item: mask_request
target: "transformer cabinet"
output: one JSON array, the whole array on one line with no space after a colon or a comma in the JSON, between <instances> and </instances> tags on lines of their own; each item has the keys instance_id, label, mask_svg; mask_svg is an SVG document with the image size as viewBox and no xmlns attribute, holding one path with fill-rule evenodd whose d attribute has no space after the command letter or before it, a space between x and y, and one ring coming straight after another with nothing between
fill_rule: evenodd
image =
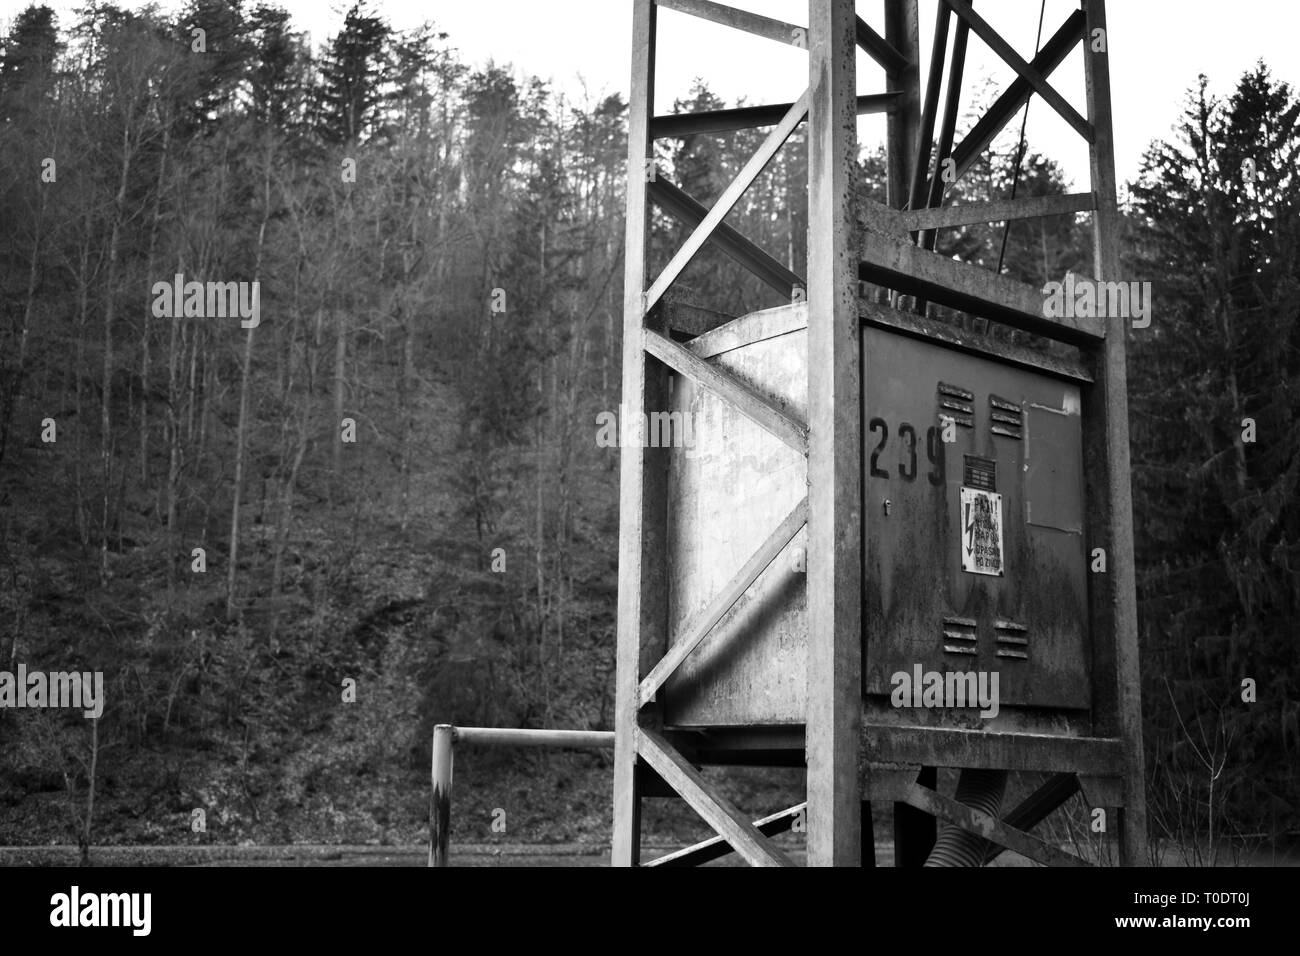
<instances>
[{"instance_id":1,"label":"transformer cabinet","mask_svg":"<svg viewBox=\"0 0 1300 956\"><path fill-rule=\"evenodd\" d=\"M1086 863L1031 833L1033 827L1080 790L1087 810L1103 809L1125 864L1144 862L1145 827L1124 353L1129 318L1118 310L1051 310L1044 290L934 252L937 229L1052 215L1088 213L1096 252L1093 276L1069 277L1078 287L1120 280L1104 2L1085 0L1026 61L964 0L940 0L925 87L921 86L917 0L884 0L883 35L858 16L852 0L809 0L807 23L784 23L706 0L634 0L623 374L624 415L642 413L642 435L622 449L613 863L639 865L639 802L650 795L683 797L719 835L647 865L695 865L734 850L752 864L787 865L791 859L769 839L806 813L810 865L872 863L871 803L894 803L896 865L981 865L1008 848L1044 864ZM810 85L797 102L704 113L652 115L656 20L668 9L807 50ZM945 183L962 175L1033 95L1045 100L1089 144L1091 192L944 206ZM799 275L722 221L799 125L809 143L808 274ZM655 138L770 126L758 151L710 209L698 204L652 164ZM756 275L790 303L731 319L675 299L672 284L707 242ZM754 821L729 802L698 768L711 764L807 767L807 801ZM965 53L972 34L1011 66L1017 77L960 143L954 143ZM887 113L888 204L855 199L856 116ZM647 231L652 207L687 225L690 236L655 276L647 272ZM1086 119L1054 90L1047 77L1073 51L1081 51L1087 90ZM1003 804L1008 771L1040 771L1047 781L1015 807ZM886 89L859 93L854 62L859 48L885 68ZM688 442L660 441L645 425L690 423ZM938 768L960 771L955 796L938 791ZM1015 337L985 333L991 323L1020 331Z\"/></svg>"}]
</instances>

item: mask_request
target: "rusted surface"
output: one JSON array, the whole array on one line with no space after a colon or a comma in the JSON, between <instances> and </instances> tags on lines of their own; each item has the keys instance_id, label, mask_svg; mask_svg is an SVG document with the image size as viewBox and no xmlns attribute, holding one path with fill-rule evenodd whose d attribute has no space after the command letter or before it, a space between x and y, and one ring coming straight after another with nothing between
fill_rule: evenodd
<instances>
[{"instance_id":1,"label":"rusted surface","mask_svg":"<svg viewBox=\"0 0 1300 956\"><path fill-rule=\"evenodd\" d=\"M1065 342L1078 344L1098 341L1105 336L1105 320L1093 317L1064 316L1059 318L1046 318L1043 312L1044 297L1041 289L995 273L978 265L957 261L940 254L921 249L907 241L868 229L863 234L859 277L863 280L983 316L1009 326Z\"/></svg>"},{"instance_id":2,"label":"rusted surface","mask_svg":"<svg viewBox=\"0 0 1300 956\"><path fill-rule=\"evenodd\" d=\"M1070 771L1086 774L1109 775L1123 765L1124 753L1122 741L1114 739L1068 737L1044 734L1010 734L973 730L884 726L864 723L862 738L863 768L873 763L888 763L1015 770Z\"/></svg>"},{"instance_id":3,"label":"rusted surface","mask_svg":"<svg viewBox=\"0 0 1300 956\"><path fill-rule=\"evenodd\" d=\"M808 862L810 866L858 866L861 861L861 811L856 766L860 716L862 542L871 530L861 508L860 458L862 369L857 352L859 341L853 244L856 227L856 175L859 153L853 104L857 84L855 38L856 20L853 0L810 0L808 171L808 384L809 424L808 487L809 500L808 553L807 742Z\"/></svg>"},{"instance_id":4,"label":"rusted surface","mask_svg":"<svg viewBox=\"0 0 1300 956\"><path fill-rule=\"evenodd\" d=\"M867 542L864 620L866 649L865 692L889 696L895 672L980 670L999 673L999 704L1082 709L1089 708L1087 572L1080 516L1082 508L1079 386L871 328L864 330L863 353L867 363L864 455L865 507L877 529ZM960 494L963 487L985 489L1001 497L1002 574L995 576L962 571L963 525ZM952 428L952 443L942 442L944 404L957 385L969 396L973 428ZM993 414L1014 417L991 402L991 398L1029 410L1023 439L996 432ZM952 713L952 721L979 728L983 721L976 713Z\"/></svg>"},{"instance_id":5,"label":"rusted surface","mask_svg":"<svg viewBox=\"0 0 1300 956\"><path fill-rule=\"evenodd\" d=\"M1089 494L1087 519L1089 540L1104 546L1109 557L1109 572L1091 576L1090 599L1097 630L1092 667L1096 673L1094 707L1099 732L1121 736L1126 749L1125 812L1119 815L1120 856L1125 866L1145 863L1147 840L1138 639L1137 626L1125 352L1126 320L1112 320L1113 332L1096 352L1097 385L1091 389L1085 414L1086 483ZM1101 281L1121 280L1120 219L1116 198L1108 53L1100 51L1084 57L1088 117L1097 133L1090 154L1091 185L1099 204L1093 218L1094 275ZM1081 0L1086 19L1085 37L1106 30L1105 0Z\"/></svg>"},{"instance_id":6,"label":"rusted surface","mask_svg":"<svg viewBox=\"0 0 1300 956\"><path fill-rule=\"evenodd\" d=\"M451 725L441 724L434 727L431 776L432 782L429 811L430 841L429 867L444 867L448 865L448 856L450 825L450 808L453 762L454 729Z\"/></svg>"}]
</instances>

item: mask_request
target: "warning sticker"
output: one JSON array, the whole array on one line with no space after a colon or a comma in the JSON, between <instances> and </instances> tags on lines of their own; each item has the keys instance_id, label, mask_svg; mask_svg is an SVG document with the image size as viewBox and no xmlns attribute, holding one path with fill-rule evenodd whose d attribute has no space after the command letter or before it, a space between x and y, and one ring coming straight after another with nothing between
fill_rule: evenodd
<instances>
[{"instance_id":1,"label":"warning sticker","mask_svg":"<svg viewBox=\"0 0 1300 956\"><path fill-rule=\"evenodd\" d=\"M999 576L1004 574L1002 520L1002 496L997 493L976 488L961 487L961 555L963 571L980 574Z\"/></svg>"}]
</instances>

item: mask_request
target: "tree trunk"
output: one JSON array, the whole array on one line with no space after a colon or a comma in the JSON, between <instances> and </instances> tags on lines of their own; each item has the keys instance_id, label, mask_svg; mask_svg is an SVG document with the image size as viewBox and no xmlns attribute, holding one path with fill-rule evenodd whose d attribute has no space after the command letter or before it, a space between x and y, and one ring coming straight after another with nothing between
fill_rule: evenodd
<instances>
[{"instance_id":1,"label":"tree trunk","mask_svg":"<svg viewBox=\"0 0 1300 956\"><path fill-rule=\"evenodd\" d=\"M81 831L78 835L81 866L90 866L89 848L92 833L97 774L97 763L99 747L99 737L98 732L99 718L91 718L92 735L90 761L88 771L86 806Z\"/></svg>"},{"instance_id":2,"label":"tree trunk","mask_svg":"<svg viewBox=\"0 0 1300 956\"><path fill-rule=\"evenodd\" d=\"M240 526L240 513L242 497L247 429L249 387L253 344L256 327L251 325L247 330L241 374L239 413L236 434L234 485L232 499L230 537L227 577L226 614L228 620L233 620L236 614L236 588ZM264 159L263 214L259 229L253 282L260 281L260 270L267 226L270 216L270 197L272 156L269 145Z\"/></svg>"},{"instance_id":3,"label":"tree trunk","mask_svg":"<svg viewBox=\"0 0 1300 956\"><path fill-rule=\"evenodd\" d=\"M149 478L149 419L148 410L151 367L150 340L152 307L145 307L141 337L141 384L142 398L140 410L140 476L142 484L147 486ZM155 255L162 214L163 196L170 140L170 124L164 128L161 151L155 208L150 230L146 260L146 279L153 277Z\"/></svg>"},{"instance_id":4,"label":"tree trunk","mask_svg":"<svg viewBox=\"0 0 1300 956\"><path fill-rule=\"evenodd\" d=\"M101 411L101 474L102 488L100 534L100 561L99 574L101 587L106 587L109 579L108 560L108 543L113 442L111 431L112 367L113 342L112 328L115 317L117 266L123 210L125 205L131 158L129 130L128 124L123 130L122 144L123 156L108 248L108 268L105 285L105 305L103 327L103 345Z\"/></svg>"},{"instance_id":5,"label":"tree trunk","mask_svg":"<svg viewBox=\"0 0 1300 956\"><path fill-rule=\"evenodd\" d=\"M343 470L342 445L342 420L344 416L344 381L346 362L347 338L345 309L336 309L336 334L333 379L333 406L332 473L329 485L330 503L334 503L336 494L342 487Z\"/></svg>"}]
</instances>

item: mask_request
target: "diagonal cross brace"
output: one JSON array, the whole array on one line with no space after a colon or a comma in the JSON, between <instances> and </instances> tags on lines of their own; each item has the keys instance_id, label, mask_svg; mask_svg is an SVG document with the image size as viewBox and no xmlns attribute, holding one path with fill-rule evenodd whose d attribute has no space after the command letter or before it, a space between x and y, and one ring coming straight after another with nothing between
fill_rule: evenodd
<instances>
[{"instance_id":1,"label":"diagonal cross brace","mask_svg":"<svg viewBox=\"0 0 1300 956\"><path fill-rule=\"evenodd\" d=\"M707 840L657 858L643 865L647 867L688 867L697 866L722 857L734 851L724 838L716 836ZM802 815L806 816L806 801L753 822L755 827L766 836L771 836L791 830Z\"/></svg>"},{"instance_id":2,"label":"diagonal cross brace","mask_svg":"<svg viewBox=\"0 0 1300 956\"><path fill-rule=\"evenodd\" d=\"M891 73L898 73L908 68L911 64L907 58L860 17L855 17L855 38L859 47L881 66Z\"/></svg>"},{"instance_id":3,"label":"diagonal cross brace","mask_svg":"<svg viewBox=\"0 0 1300 956\"><path fill-rule=\"evenodd\" d=\"M952 153L952 157L956 163L956 179L961 179L983 151L1032 95L1032 89L1024 77L1017 77L978 121ZM1031 65L1044 79L1052 73L1079 42L1083 35L1085 18L1082 10L1076 10L1043 46Z\"/></svg>"},{"instance_id":4,"label":"diagonal cross brace","mask_svg":"<svg viewBox=\"0 0 1300 956\"><path fill-rule=\"evenodd\" d=\"M708 239L720 250L787 299L792 298L794 287L806 288L806 281L730 226L722 222ZM708 210L674 184L660 176L649 183L648 194L657 206L674 218L692 228L697 227L708 214Z\"/></svg>"},{"instance_id":5,"label":"diagonal cross brace","mask_svg":"<svg viewBox=\"0 0 1300 956\"><path fill-rule=\"evenodd\" d=\"M700 772L657 732L647 727L640 727L637 734L637 752L698 814L750 864L756 866L794 866L788 856L772 844L737 807L723 796L716 786L705 780Z\"/></svg>"},{"instance_id":6,"label":"diagonal cross brace","mask_svg":"<svg viewBox=\"0 0 1300 956\"><path fill-rule=\"evenodd\" d=\"M713 630L718 623L808 521L808 500L805 496L737 573L719 592L697 619L687 628L685 637L675 643L641 683L639 690L639 704L643 706L654 698L656 692L686 658Z\"/></svg>"},{"instance_id":7,"label":"diagonal cross brace","mask_svg":"<svg viewBox=\"0 0 1300 956\"><path fill-rule=\"evenodd\" d=\"M804 119L808 111L809 94L806 90L789 110L736 177L727 187L703 220L673 257L645 295L644 310L648 312L692 260L713 232L770 162L794 130Z\"/></svg>"},{"instance_id":8,"label":"diagonal cross brace","mask_svg":"<svg viewBox=\"0 0 1300 956\"><path fill-rule=\"evenodd\" d=\"M705 361L677 343L650 329L644 329L643 341L646 351L679 373L687 376L727 401L757 424L795 450L806 456L808 449L808 427L793 419L739 382L730 374Z\"/></svg>"},{"instance_id":9,"label":"diagonal cross brace","mask_svg":"<svg viewBox=\"0 0 1300 956\"><path fill-rule=\"evenodd\" d=\"M1094 142L1095 134L1093 127L1052 87L1036 69L1019 56L1006 40L973 10L967 0L943 0L952 10L996 53L1010 66L1064 118L1090 145Z\"/></svg>"},{"instance_id":10,"label":"diagonal cross brace","mask_svg":"<svg viewBox=\"0 0 1300 956\"><path fill-rule=\"evenodd\" d=\"M909 805L1016 852L1045 865L1083 867L1090 866L1087 862L1032 835L1007 825L991 816L913 782L904 795L904 801Z\"/></svg>"}]
</instances>

